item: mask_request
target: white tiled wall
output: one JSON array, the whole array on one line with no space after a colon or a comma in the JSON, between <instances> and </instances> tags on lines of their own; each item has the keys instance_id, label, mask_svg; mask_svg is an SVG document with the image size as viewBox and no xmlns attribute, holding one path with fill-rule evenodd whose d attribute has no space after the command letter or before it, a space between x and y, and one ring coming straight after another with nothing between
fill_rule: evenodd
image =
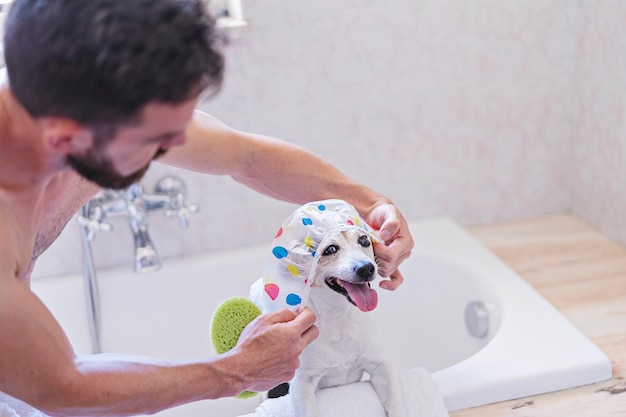
<instances>
[{"instance_id":1,"label":"white tiled wall","mask_svg":"<svg viewBox=\"0 0 626 417\"><path fill-rule=\"evenodd\" d=\"M581 25L576 35L577 43L575 106L572 166L572 205L574 213L585 219L609 236L626 244L626 33L623 28L626 23L626 3L621 1L597 1L581 0L578 4L580 9Z\"/></svg>"},{"instance_id":2,"label":"white tiled wall","mask_svg":"<svg viewBox=\"0 0 626 417\"><path fill-rule=\"evenodd\" d=\"M626 3L616 0L382 0L244 0L244 10L250 24L242 36L229 45L226 85L218 98L201 106L236 128L272 135L301 145L330 161L352 177L391 197L410 219L447 215L466 225L527 217L555 211L571 210L626 244L626 227L624 107L626 83ZM225 178L185 174L191 201L203 205L188 231L179 231L174 223L153 217L150 233L163 258L272 240L275 229L294 207L259 195ZM39 276L79 269L77 225L72 224L36 269ZM132 238L125 224L119 224L112 235L99 234L95 246L97 263L101 266L131 263ZM147 185L172 170L154 166L146 179Z\"/></svg>"}]
</instances>

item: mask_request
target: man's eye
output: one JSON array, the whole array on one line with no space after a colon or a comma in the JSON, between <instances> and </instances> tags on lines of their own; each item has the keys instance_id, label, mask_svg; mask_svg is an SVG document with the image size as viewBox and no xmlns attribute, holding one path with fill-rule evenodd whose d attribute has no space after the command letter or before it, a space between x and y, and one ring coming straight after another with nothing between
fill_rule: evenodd
<instances>
[{"instance_id":1,"label":"man's eye","mask_svg":"<svg viewBox=\"0 0 626 417\"><path fill-rule=\"evenodd\" d=\"M358 238L358 243L363 247L368 247L372 244L371 243L369 239L366 235L363 235Z\"/></svg>"},{"instance_id":2,"label":"man's eye","mask_svg":"<svg viewBox=\"0 0 626 417\"><path fill-rule=\"evenodd\" d=\"M338 246L334 245L330 245L324 250L323 255L324 256L330 255L335 253L339 250Z\"/></svg>"}]
</instances>

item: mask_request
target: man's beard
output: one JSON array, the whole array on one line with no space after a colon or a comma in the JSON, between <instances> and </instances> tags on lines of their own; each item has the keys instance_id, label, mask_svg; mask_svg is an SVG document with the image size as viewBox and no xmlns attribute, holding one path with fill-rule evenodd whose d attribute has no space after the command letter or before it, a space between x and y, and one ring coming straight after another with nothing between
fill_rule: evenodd
<instances>
[{"instance_id":1,"label":"man's beard","mask_svg":"<svg viewBox=\"0 0 626 417\"><path fill-rule=\"evenodd\" d=\"M115 169L110 159L102 151L100 155L92 148L84 155L77 156L75 155L67 155L66 160L73 170L86 179L104 188L119 189L123 189L128 187L142 178L151 164L149 163L132 174L125 176L120 175ZM158 149L153 159L155 159L166 153L166 149Z\"/></svg>"}]
</instances>

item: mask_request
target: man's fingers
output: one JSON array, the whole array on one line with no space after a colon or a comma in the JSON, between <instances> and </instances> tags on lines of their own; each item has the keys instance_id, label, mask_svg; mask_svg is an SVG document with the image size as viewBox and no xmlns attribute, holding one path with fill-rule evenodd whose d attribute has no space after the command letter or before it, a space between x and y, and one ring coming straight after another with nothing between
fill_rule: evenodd
<instances>
[{"instance_id":1,"label":"man's fingers","mask_svg":"<svg viewBox=\"0 0 626 417\"><path fill-rule=\"evenodd\" d=\"M382 277L386 277L390 276L396 272L399 265L410 256L412 250L405 250L405 248L401 246L397 247L387 246L377 243L374 250L377 264L379 269L379 273ZM401 249L398 253L396 249Z\"/></svg>"},{"instance_id":2,"label":"man's fingers","mask_svg":"<svg viewBox=\"0 0 626 417\"><path fill-rule=\"evenodd\" d=\"M293 321L293 323L303 327L304 328L308 328L315 324L317 318L315 314L309 307L305 307L297 316Z\"/></svg>"},{"instance_id":3,"label":"man's fingers","mask_svg":"<svg viewBox=\"0 0 626 417\"><path fill-rule=\"evenodd\" d=\"M374 228L378 229L381 242L374 244L374 252L379 273L383 277L389 277L389 280L385 280L381 282L381 287L387 289L396 289L403 281L402 274L398 271L398 267L403 261L409 257L414 246L414 242L405 219L395 206L389 203L384 203L378 205L369 212L367 216L368 221Z\"/></svg>"},{"instance_id":4,"label":"man's fingers","mask_svg":"<svg viewBox=\"0 0 626 417\"><path fill-rule=\"evenodd\" d=\"M379 284L381 288L388 290L394 290L398 288L403 282L404 278L400 271L398 270L397 270L389 276L390 280L382 280Z\"/></svg>"},{"instance_id":5,"label":"man's fingers","mask_svg":"<svg viewBox=\"0 0 626 417\"><path fill-rule=\"evenodd\" d=\"M312 325L306 330L304 332L301 337L301 338L305 345L306 346L309 344L319 336L319 329L316 325Z\"/></svg>"},{"instance_id":6,"label":"man's fingers","mask_svg":"<svg viewBox=\"0 0 626 417\"><path fill-rule=\"evenodd\" d=\"M310 308L306 307L298 314L297 314L287 309L282 309L272 313L268 313L266 319L266 323L270 325L278 324L282 324L290 328L290 331L293 337L299 337L304 343L305 347L319 335L319 329L315 325L317 318L315 314Z\"/></svg>"},{"instance_id":7,"label":"man's fingers","mask_svg":"<svg viewBox=\"0 0 626 417\"><path fill-rule=\"evenodd\" d=\"M307 345L316 338L319 334L319 330L315 324L317 317L310 308L306 307L302 311L292 322L292 324L300 329L300 333L302 341Z\"/></svg>"},{"instance_id":8,"label":"man's fingers","mask_svg":"<svg viewBox=\"0 0 626 417\"><path fill-rule=\"evenodd\" d=\"M274 324L291 322L297 317L296 313L295 313L288 309L281 309L275 312L266 314L266 322L269 324Z\"/></svg>"},{"instance_id":9,"label":"man's fingers","mask_svg":"<svg viewBox=\"0 0 626 417\"><path fill-rule=\"evenodd\" d=\"M386 219L379 230L379 236L385 243L391 240L395 236L396 236L401 229L401 224L399 220L395 217L391 217Z\"/></svg>"}]
</instances>

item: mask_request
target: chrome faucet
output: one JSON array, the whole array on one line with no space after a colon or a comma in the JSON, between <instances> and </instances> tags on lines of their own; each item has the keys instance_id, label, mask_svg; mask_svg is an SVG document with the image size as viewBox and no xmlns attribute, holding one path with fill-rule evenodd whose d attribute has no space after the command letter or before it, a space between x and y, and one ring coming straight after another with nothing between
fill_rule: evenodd
<instances>
[{"instance_id":1,"label":"chrome faucet","mask_svg":"<svg viewBox=\"0 0 626 417\"><path fill-rule=\"evenodd\" d=\"M153 193L146 192L140 184L136 183L125 189L121 190L105 189L89 201L82 209L78 219L79 225L85 229L88 241L92 241L98 231L111 231L114 227L105 221L109 218L124 217L129 218L129 225L134 237L135 249L134 271L139 272L145 272L159 269L161 264L158 254L148 234L148 212L160 210L164 211L166 217L177 217L181 228L187 228L189 215L199 210L199 206L194 204L189 206L185 205L186 188L182 180L176 177L168 176L158 181Z\"/></svg>"},{"instance_id":2,"label":"chrome faucet","mask_svg":"<svg viewBox=\"0 0 626 417\"><path fill-rule=\"evenodd\" d=\"M177 218L181 228L187 228L189 215L200 210L197 204L186 205L186 187L181 179L173 176L167 176L158 181L153 193L147 193L140 184L136 183L125 189L121 190L105 189L90 200L83 206L77 219L80 226L83 245L83 268L88 308L92 346L94 353L101 353L100 330L100 315L99 296L95 264L91 248L91 243L98 231L111 231L114 227L105 221L110 218L123 217L129 218L129 225L134 238L134 271L139 272L145 272L157 270L161 267L160 259L148 233L148 212L162 210L167 218Z\"/></svg>"}]
</instances>

